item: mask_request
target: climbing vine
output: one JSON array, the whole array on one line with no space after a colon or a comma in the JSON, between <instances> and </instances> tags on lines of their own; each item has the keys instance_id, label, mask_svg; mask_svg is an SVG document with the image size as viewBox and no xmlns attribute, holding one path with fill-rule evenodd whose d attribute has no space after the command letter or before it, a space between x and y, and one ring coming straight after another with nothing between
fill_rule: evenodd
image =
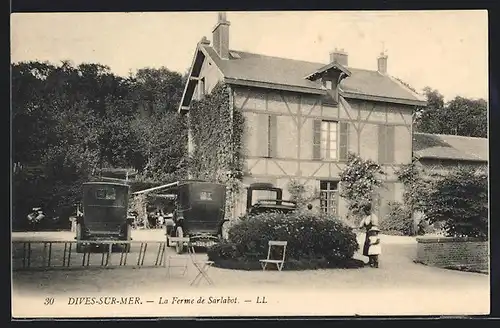
<instances>
[{"instance_id":1,"label":"climbing vine","mask_svg":"<svg viewBox=\"0 0 500 328\"><path fill-rule=\"evenodd\" d=\"M309 186L304 185L304 184L297 180L293 179L289 183L287 187L288 191L290 194L290 200L295 201L299 209L303 209L307 208L307 205L316 200L320 198L319 191L315 187L314 189Z\"/></svg>"},{"instance_id":2,"label":"climbing vine","mask_svg":"<svg viewBox=\"0 0 500 328\"><path fill-rule=\"evenodd\" d=\"M191 104L189 116L191 133L194 150L190 159L189 170L193 178L222 183L227 186L227 195L226 210L228 214L233 210L235 201L242 189L241 181L243 177L244 160L243 147L244 118L241 112L235 109L231 102L231 91L227 85L220 83L207 95L201 101L195 101Z\"/></svg>"},{"instance_id":3,"label":"climbing vine","mask_svg":"<svg viewBox=\"0 0 500 328\"><path fill-rule=\"evenodd\" d=\"M413 158L411 163L401 166L400 169L395 172L399 182L403 183L404 188L403 197L404 205L407 206L411 213L416 210L419 210L420 205L419 201L423 198L423 194L427 191L426 186L427 185L423 178L423 173L422 169L418 165L418 160L415 158Z\"/></svg>"},{"instance_id":4,"label":"climbing vine","mask_svg":"<svg viewBox=\"0 0 500 328\"><path fill-rule=\"evenodd\" d=\"M364 160L359 156L355 154L349 153L346 167L344 169L340 175L341 185L340 196L347 200L349 215L357 218L361 215L360 210L362 205L367 203L372 204L375 198L377 189L383 186L383 180L382 176L385 174L380 165L370 159Z\"/></svg>"}]
</instances>

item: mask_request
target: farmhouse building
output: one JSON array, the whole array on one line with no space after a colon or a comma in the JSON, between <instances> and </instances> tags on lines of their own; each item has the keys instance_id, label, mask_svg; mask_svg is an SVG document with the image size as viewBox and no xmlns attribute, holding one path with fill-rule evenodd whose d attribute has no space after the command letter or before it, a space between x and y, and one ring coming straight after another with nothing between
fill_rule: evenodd
<instances>
[{"instance_id":1,"label":"farmhouse building","mask_svg":"<svg viewBox=\"0 0 500 328\"><path fill-rule=\"evenodd\" d=\"M462 136L420 133L413 133L413 147L414 155L422 167L427 173L432 174L446 175L450 170L460 167L466 167L478 169L486 171L488 163L488 142L487 138L482 138Z\"/></svg>"},{"instance_id":2,"label":"farmhouse building","mask_svg":"<svg viewBox=\"0 0 500 328\"><path fill-rule=\"evenodd\" d=\"M229 43L230 24L224 13L219 13L211 43L204 36L197 46L179 110L189 116L190 101L203 98L221 81L230 86L232 97L232 105L244 115L246 127L244 142L246 150L246 175L243 180L246 185L255 182L269 182L284 189L284 199L288 196L287 187L291 180L299 181L312 190L320 191L320 198L313 205L319 209L343 216L347 213L345 201L339 197L339 174L345 166L348 152L358 153L364 159L372 159L381 164L387 173L386 189L382 190L382 204L395 200L401 200L403 186L398 182L394 173L402 164L410 163L412 159L412 120L414 108L427 104L423 98L389 74L387 55L383 54L373 59L376 70L349 67L348 54L340 49L326 55L324 63L316 63L232 50ZM384 211L384 205L380 207L380 216Z\"/></svg>"}]
</instances>

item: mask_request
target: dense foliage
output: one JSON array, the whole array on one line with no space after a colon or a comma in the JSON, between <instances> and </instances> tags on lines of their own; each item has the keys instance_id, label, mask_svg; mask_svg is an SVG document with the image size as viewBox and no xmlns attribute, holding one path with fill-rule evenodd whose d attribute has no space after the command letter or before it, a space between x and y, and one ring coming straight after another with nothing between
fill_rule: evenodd
<instances>
[{"instance_id":1,"label":"dense foliage","mask_svg":"<svg viewBox=\"0 0 500 328\"><path fill-rule=\"evenodd\" d=\"M370 159L364 160L358 155L349 153L347 163L340 175L341 186L339 195L347 200L349 215L355 218L359 218L363 204L373 204L377 196L376 193L377 189L384 186L383 179L385 173L379 164Z\"/></svg>"},{"instance_id":2,"label":"dense foliage","mask_svg":"<svg viewBox=\"0 0 500 328\"><path fill-rule=\"evenodd\" d=\"M427 87L423 90L428 102L427 107L419 108L416 113L415 126L415 131L438 134L448 134L477 137L487 137L487 122L488 108L486 100L482 99L469 99L458 96L450 101L445 103L443 95L436 90Z\"/></svg>"},{"instance_id":3,"label":"dense foliage","mask_svg":"<svg viewBox=\"0 0 500 328\"><path fill-rule=\"evenodd\" d=\"M162 182L184 176L186 168L185 152L186 138L185 122L176 112L183 88L183 76L164 68L156 69L144 68L126 78L114 75L107 66L89 63L74 66L66 61L58 65L38 62L20 62L12 65L12 96L13 160L16 168L13 178L14 228L23 228L27 221L26 214L34 207L42 207L47 219L59 217L64 224L68 224L67 218L73 209L73 205L81 196L81 184L86 181L102 167L123 167L137 170L139 179Z\"/></svg>"},{"instance_id":4,"label":"dense foliage","mask_svg":"<svg viewBox=\"0 0 500 328\"><path fill-rule=\"evenodd\" d=\"M485 173L469 169L461 168L441 178L430 182L432 186L429 193L426 194L423 200L421 209L430 223L439 222L445 222L443 227L448 236L455 236L476 237L484 239L488 239L488 179Z\"/></svg>"},{"instance_id":5,"label":"dense foliage","mask_svg":"<svg viewBox=\"0 0 500 328\"><path fill-rule=\"evenodd\" d=\"M194 150L190 158L189 172L193 178L217 182L226 184L228 193L226 210L230 213L241 190L241 181L243 177L244 157L242 141L244 128L244 119L243 114L232 106L231 99L231 92L228 86L221 83L214 87L210 94L205 95L201 100L192 102L189 114L189 122L191 130Z\"/></svg>"},{"instance_id":6,"label":"dense foliage","mask_svg":"<svg viewBox=\"0 0 500 328\"><path fill-rule=\"evenodd\" d=\"M290 195L290 200L296 202L298 210L303 210L307 208L307 205L316 200L319 199L319 190L311 188L298 180L292 179L287 186L287 189Z\"/></svg>"},{"instance_id":7,"label":"dense foliage","mask_svg":"<svg viewBox=\"0 0 500 328\"><path fill-rule=\"evenodd\" d=\"M387 216L386 216L380 220L380 228L384 234L396 235L400 235L411 236L415 234L414 222L411 211L408 207L401 203L397 202L392 202L388 204L389 206L389 210Z\"/></svg>"},{"instance_id":8,"label":"dense foliage","mask_svg":"<svg viewBox=\"0 0 500 328\"><path fill-rule=\"evenodd\" d=\"M229 230L229 243L220 245L213 248L208 252L209 257L215 261L222 259L232 259L244 261L255 259L262 259L267 257L268 245L268 240L283 240L288 242L286 253L286 258L290 261L294 260L299 261L314 259L323 259L333 264L339 264L352 258L359 246L355 234L352 229L339 220L330 216L314 214L310 212L293 212L288 214L278 213L264 213L246 218L233 225Z\"/></svg>"}]
</instances>

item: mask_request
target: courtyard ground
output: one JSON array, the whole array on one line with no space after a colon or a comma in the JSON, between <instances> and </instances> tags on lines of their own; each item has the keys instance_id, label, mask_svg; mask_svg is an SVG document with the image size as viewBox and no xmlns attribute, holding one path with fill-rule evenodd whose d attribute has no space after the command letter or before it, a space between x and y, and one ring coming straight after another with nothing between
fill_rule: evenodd
<instances>
[{"instance_id":1,"label":"courtyard ground","mask_svg":"<svg viewBox=\"0 0 500 328\"><path fill-rule=\"evenodd\" d=\"M190 282L197 273L192 265L184 277L173 268L169 277L165 268L143 268L91 269L40 271L14 271L13 276L13 310L18 315L105 316L114 315L143 316L180 315L184 316L201 315L363 315L404 315L445 314L452 315L489 313L489 276L485 274L455 271L431 267L413 263L416 250L415 238L382 235L383 251L379 268L309 270L305 271L242 271L214 268L208 271L215 285L207 286L203 280L199 287L190 287ZM122 307L70 306L68 297L103 296L109 295L138 295L144 300L149 298L154 301L150 306ZM238 306L228 307L199 305L168 307L158 305L159 297L170 298L176 295L185 298L207 295L239 297ZM71 240L74 235L68 232L41 232L37 233L12 233L13 240ZM136 240L164 240L164 230L137 231L131 236ZM43 300L52 296L59 305L43 306ZM255 303L257 297L266 297L266 305ZM356 253L355 258L367 259ZM247 298L252 302L245 302L241 298ZM363 235L358 235L361 245ZM169 249L169 255L175 254Z\"/></svg>"}]
</instances>

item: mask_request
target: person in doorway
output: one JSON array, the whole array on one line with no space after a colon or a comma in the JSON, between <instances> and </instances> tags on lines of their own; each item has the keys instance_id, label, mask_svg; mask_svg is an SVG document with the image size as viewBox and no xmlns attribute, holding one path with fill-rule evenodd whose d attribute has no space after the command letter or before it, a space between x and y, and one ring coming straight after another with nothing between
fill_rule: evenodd
<instances>
[{"instance_id":1,"label":"person in doorway","mask_svg":"<svg viewBox=\"0 0 500 328\"><path fill-rule=\"evenodd\" d=\"M158 224L157 228L162 228L164 224L164 215L162 210L160 209L157 213L157 226Z\"/></svg>"},{"instance_id":2,"label":"person in doorway","mask_svg":"<svg viewBox=\"0 0 500 328\"><path fill-rule=\"evenodd\" d=\"M363 249L363 256L369 257L368 251L369 249L369 232L372 227L378 225L378 219L376 215L372 211L372 207L370 203L365 203L360 206L360 212L363 216L359 226L360 229L365 229L365 239Z\"/></svg>"},{"instance_id":3,"label":"person in doorway","mask_svg":"<svg viewBox=\"0 0 500 328\"><path fill-rule=\"evenodd\" d=\"M381 253L381 243L379 235L380 230L377 226L373 226L368 232L369 246L368 252L369 262L370 267L374 268L378 268L379 266L379 256Z\"/></svg>"}]
</instances>

